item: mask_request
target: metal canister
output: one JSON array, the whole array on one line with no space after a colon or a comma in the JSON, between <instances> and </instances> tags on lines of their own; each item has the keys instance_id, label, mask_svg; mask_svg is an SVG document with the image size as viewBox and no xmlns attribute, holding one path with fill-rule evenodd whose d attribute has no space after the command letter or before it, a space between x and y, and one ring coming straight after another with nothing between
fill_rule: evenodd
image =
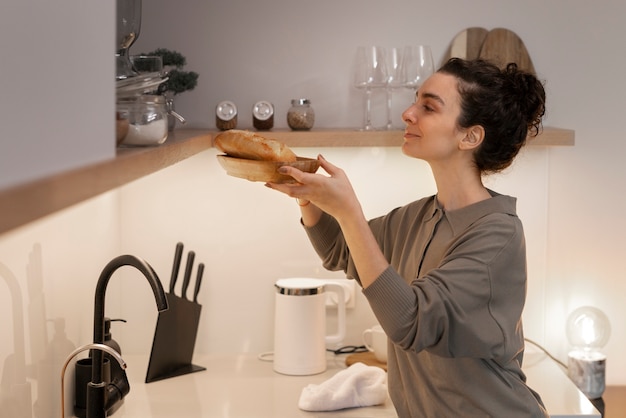
<instances>
[{"instance_id":1,"label":"metal canister","mask_svg":"<svg viewBox=\"0 0 626 418\"><path fill-rule=\"evenodd\" d=\"M253 107L253 125L255 129L260 130L269 130L273 128L274 122L274 106L270 102L266 101L258 101Z\"/></svg>"},{"instance_id":2,"label":"metal canister","mask_svg":"<svg viewBox=\"0 0 626 418\"><path fill-rule=\"evenodd\" d=\"M235 129L237 126L237 108L235 104L231 101L221 101L216 107L216 125L217 129L223 131L231 129Z\"/></svg>"}]
</instances>

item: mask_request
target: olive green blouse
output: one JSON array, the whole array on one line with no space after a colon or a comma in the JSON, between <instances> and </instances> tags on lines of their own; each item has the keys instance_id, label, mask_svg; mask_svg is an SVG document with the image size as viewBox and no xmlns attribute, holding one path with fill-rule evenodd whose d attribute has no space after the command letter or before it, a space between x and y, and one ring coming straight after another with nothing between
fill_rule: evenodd
<instances>
[{"instance_id":1,"label":"olive green blouse","mask_svg":"<svg viewBox=\"0 0 626 418\"><path fill-rule=\"evenodd\" d=\"M526 385L522 365L524 342L521 317L526 294L526 255L523 228L515 210L516 199L490 191L492 198L452 211L444 211L434 195L393 210L388 214L370 221L370 226L390 266L363 292L389 338L388 361L389 394L400 417L548 417L539 395ZM348 277L360 281L338 223L325 213L317 225L305 229L325 268L332 270L344 270Z\"/></svg>"}]
</instances>

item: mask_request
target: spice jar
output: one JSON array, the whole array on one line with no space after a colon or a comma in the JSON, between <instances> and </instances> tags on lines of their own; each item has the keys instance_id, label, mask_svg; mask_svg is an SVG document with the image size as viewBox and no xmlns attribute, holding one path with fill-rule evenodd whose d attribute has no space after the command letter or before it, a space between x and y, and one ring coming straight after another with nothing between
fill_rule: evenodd
<instances>
[{"instance_id":1,"label":"spice jar","mask_svg":"<svg viewBox=\"0 0 626 418\"><path fill-rule=\"evenodd\" d=\"M258 101L253 107L253 126L258 130L269 130L273 128L274 120L274 109L273 105L269 102L265 101Z\"/></svg>"},{"instance_id":2,"label":"spice jar","mask_svg":"<svg viewBox=\"0 0 626 418\"><path fill-rule=\"evenodd\" d=\"M289 127L293 130L310 130L313 126L315 118L314 110L311 106L310 100L306 99L295 99L291 101L291 106L287 114L287 122Z\"/></svg>"},{"instance_id":3,"label":"spice jar","mask_svg":"<svg viewBox=\"0 0 626 418\"><path fill-rule=\"evenodd\" d=\"M231 101L221 101L216 107L216 128L222 131L233 129L237 128L237 108L235 104Z\"/></svg>"},{"instance_id":4,"label":"spice jar","mask_svg":"<svg viewBox=\"0 0 626 418\"><path fill-rule=\"evenodd\" d=\"M146 146L162 144L167 139L168 133L168 114L166 106L165 97L161 95L140 95L142 96L122 98L118 99L116 106L117 119L128 121L128 129L126 134L121 141L121 145Z\"/></svg>"}]
</instances>

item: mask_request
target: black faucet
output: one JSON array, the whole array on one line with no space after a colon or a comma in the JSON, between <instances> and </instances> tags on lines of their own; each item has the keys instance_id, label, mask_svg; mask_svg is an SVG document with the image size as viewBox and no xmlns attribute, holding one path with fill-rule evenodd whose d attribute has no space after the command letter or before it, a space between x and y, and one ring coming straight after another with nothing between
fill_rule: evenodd
<instances>
[{"instance_id":1,"label":"black faucet","mask_svg":"<svg viewBox=\"0 0 626 418\"><path fill-rule=\"evenodd\" d=\"M148 263L132 255L121 255L110 261L102 271L96 286L94 306L94 329L93 344L102 344L105 340L105 300L106 288L111 277L116 270L123 266L132 266L139 270L149 282L155 297L158 312L168 309L167 299L161 283L156 273ZM102 418L106 417L108 409L128 394L130 387L124 370L122 376L112 377L112 383L108 384L103 381L103 371L104 353L99 350L93 350L92 378L87 387L87 418Z\"/></svg>"}]
</instances>

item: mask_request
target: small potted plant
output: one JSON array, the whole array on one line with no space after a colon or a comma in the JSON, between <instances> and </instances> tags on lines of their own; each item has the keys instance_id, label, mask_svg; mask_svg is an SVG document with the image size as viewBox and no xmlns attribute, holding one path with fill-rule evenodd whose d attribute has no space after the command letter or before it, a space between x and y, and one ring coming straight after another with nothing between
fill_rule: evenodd
<instances>
[{"instance_id":1,"label":"small potted plant","mask_svg":"<svg viewBox=\"0 0 626 418\"><path fill-rule=\"evenodd\" d=\"M181 53L163 48L159 48L155 50L141 55L158 56L162 58L163 67L169 79L158 87L158 93L165 96L168 109L170 113L174 110L174 96L187 91L193 90L196 86L199 75L195 72L191 71L184 71L183 68L186 64L186 59ZM172 131L175 126L176 118L170 114L168 118L169 120L169 130Z\"/></svg>"}]
</instances>

